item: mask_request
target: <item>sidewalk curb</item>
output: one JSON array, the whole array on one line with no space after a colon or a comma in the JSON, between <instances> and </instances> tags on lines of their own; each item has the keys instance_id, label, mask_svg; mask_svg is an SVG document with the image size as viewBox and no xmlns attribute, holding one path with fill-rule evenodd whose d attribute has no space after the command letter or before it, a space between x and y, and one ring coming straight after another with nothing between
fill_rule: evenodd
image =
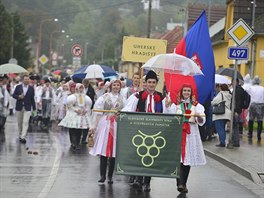
<instances>
[{"instance_id":1,"label":"sidewalk curb","mask_svg":"<svg viewBox=\"0 0 264 198\"><path fill-rule=\"evenodd\" d=\"M221 163L234 171L250 180L255 183L259 185L263 185L263 183L261 179L257 173L257 172L253 170L249 170L252 168L248 167L243 167L242 165L238 165L231 161L227 159L220 155L217 155L217 154L213 152L208 149L204 148L205 155L206 155L211 158Z\"/></svg>"}]
</instances>

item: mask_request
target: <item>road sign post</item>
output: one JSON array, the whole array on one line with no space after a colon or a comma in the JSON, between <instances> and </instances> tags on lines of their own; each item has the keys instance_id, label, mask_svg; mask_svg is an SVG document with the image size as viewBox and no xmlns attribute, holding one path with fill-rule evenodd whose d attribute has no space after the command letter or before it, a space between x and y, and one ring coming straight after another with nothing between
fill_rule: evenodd
<instances>
[{"instance_id":1,"label":"road sign post","mask_svg":"<svg viewBox=\"0 0 264 198\"><path fill-rule=\"evenodd\" d=\"M229 59L240 60L248 60L248 48L244 47L229 47L228 50L228 57Z\"/></svg>"},{"instance_id":2,"label":"road sign post","mask_svg":"<svg viewBox=\"0 0 264 198\"><path fill-rule=\"evenodd\" d=\"M42 76L44 76L44 66L49 60L45 54L43 54L39 59L39 61L42 65Z\"/></svg>"},{"instance_id":3,"label":"road sign post","mask_svg":"<svg viewBox=\"0 0 264 198\"><path fill-rule=\"evenodd\" d=\"M230 59L235 59L234 70L234 75L232 84L233 88L232 96L231 113L230 127L229 140L227 147L228 148L232 149L233 147L233 124L234 116L237 116L234 111L235 107L235 96L236 88L237 70L237 66L238 60L244 57L248 52L246 54L246 48L238 48L232 47L228 49L230 50L228 55ZM243 45L246 42L254 35L254 32L241 17L227 32L232 39L239 46ZM247 54L247 59L248 57L248 55Z\"/></svg>"},{"instance_id":4,"label":"road sign post","mask_svg":"<svg viewBox=\"0 0 264 198\"><path fill-rule=\"evenodd\" d=\"M83 53L83 49L81 45L77 44L76 44L72 46L71 50L73 57L81 57Z\"/></svg>"}]
</instances>

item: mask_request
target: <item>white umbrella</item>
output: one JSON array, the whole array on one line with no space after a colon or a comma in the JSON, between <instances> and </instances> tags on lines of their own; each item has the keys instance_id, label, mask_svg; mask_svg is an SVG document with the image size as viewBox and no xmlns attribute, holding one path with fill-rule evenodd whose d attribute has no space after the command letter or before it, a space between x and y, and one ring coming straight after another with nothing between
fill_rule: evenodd
<instances>
[{"instance_id":1,"label":"white umbrella","mask_svg":"<svg viewBox=\"0 0 264 198\"><path fill-rule=\"evenodd\" d=\"M16 64L7 63L7 64L0 65L0 74L4 74L17 73L27 73L28 71L21 66L20 66Z\"/></svg>"},{"instance_id":2,"label":"white umbrella","mask_svg":"<svg viewBox=\"0 0 264 198\"><path fill-rule=\"evenodd\" d=\"M215 84L231 84L231 80L230 80L225 76L217 74L215 74Z\"/></svg>"},{"instance_id":3,"label":"white umbrella","mask_svg":"<svg viewBox=\"0 0 264 198\"><path fill-rule=\"evenodd\" d=\"M160 54L153 57L148 60L142 67L145 68L157 70L161 70L170 73L175 74L179 74L191 76L196 75L203 75L203 74L198 65L192 60L184 56L174 53L170 53L168 54Z\"/></svg>"},{"instance_id":4,"label":"white umbrella","mask_svg":"<svg viewBox=\"0 0 264 198\"><path fill-rule=\"evenodd\" d=\"M103 76L104 71L100 65L94 64L93 65L89 65L85 71L84 73L86 73L85 79L86 78L90 79L99 78L104 79L104 74Z\"/></svg>"}]
</instances>

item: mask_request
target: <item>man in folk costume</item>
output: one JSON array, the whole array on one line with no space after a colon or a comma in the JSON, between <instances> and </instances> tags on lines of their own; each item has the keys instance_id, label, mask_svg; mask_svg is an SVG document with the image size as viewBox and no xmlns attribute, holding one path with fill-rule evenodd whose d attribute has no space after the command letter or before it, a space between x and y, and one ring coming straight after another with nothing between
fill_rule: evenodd
<instances>
[{"instance_id":1,"label":"man in folk costume","mask_svg":"<svg viewBox=\"0 0 264 198\"><path fill-rule=\"evenodd\" d=\"M157 74L153 71L149 71L147 74L145 79L146 83L146 89L147 90L138 92L132 95L128 98L126 106L121 110L123 111L138 112L161 113L163 112L164 105L162 103L162 93L158 92L155 90L158 82ZM150 192L150 185L151 177L147 176L136 176L136 181L133 185L133 187L139 191L142 191L142 184L143 186L143 190L146 192Z\"/></svg>"},{"instance_id":2,"label":"man in folk costume","mask_svg":"<svg viewBox=\"0 0 264 198\"><path fill-rule=\"evenodd\" d=\"M49 79L47 77L44 81L45 83L44 88L43 86L41 95L42 105L42 110L43 128L44 130L48 130L51 114L51 110L53 101L55 97L53 96L55 95L53 89L50 84L51 83Z\"/></svg>"}]
</instances>

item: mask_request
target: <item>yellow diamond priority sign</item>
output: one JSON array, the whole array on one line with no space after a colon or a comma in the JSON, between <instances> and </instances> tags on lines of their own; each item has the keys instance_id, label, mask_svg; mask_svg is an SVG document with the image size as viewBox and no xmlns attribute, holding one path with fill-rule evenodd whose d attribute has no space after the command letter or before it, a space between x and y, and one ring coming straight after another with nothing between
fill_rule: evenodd
<instances>
[{"instance_id":1,"label":"yellow diamond priority sign","mask_svg":"<svg viewBox=\"0 0 264 198\"><path fill-rule=\"evenodd\" d=\"M231 38L235 41L238 46L240 46L250 39L254 34L254 32L241 17L231 28L229 28L227 32Z\"/></svg>"},{"instance_id":2,"label":"yellow diamond priority sign","mask_svg":"<svg viewBox=\"0 0 264 198\"><path fill-rule=\"evenodd\" d=\"M40 63L43 65L47 63L49 59L47 57L44 53L39 59Z\"/></svg>"}]
</instances>

